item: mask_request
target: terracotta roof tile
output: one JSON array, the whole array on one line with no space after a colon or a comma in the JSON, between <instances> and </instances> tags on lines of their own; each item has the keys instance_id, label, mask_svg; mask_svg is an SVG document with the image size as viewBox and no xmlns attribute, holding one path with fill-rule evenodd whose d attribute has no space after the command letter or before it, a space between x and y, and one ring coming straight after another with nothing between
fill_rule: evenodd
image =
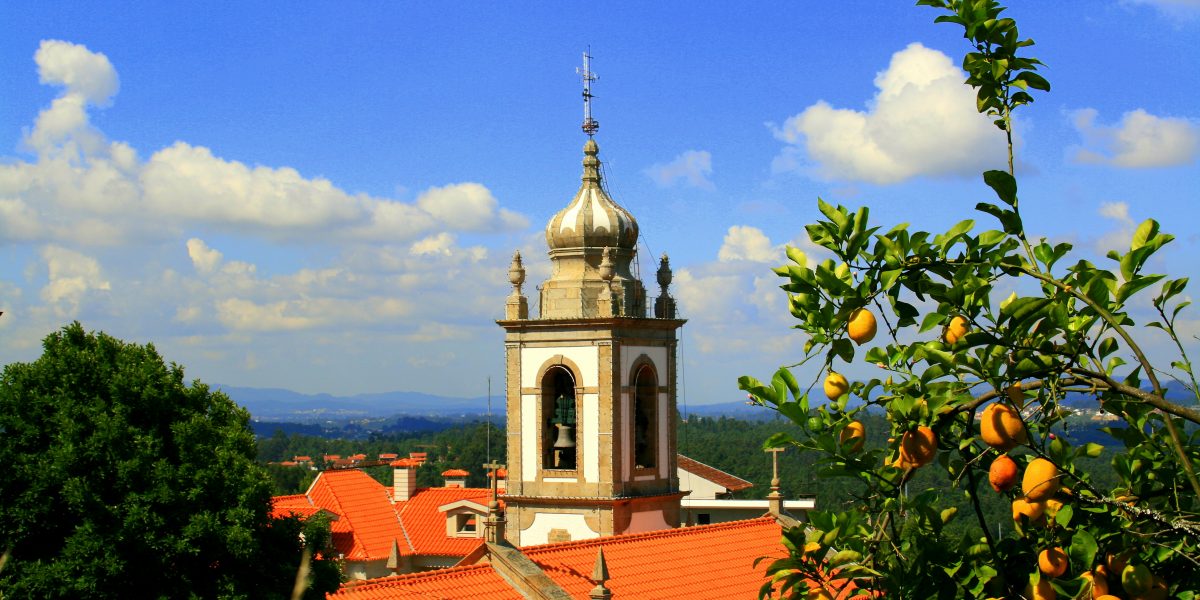
<instances>
[{"instance_id":1,"label":"terracotta roof tile","mask_svg":"<svg viewBox=\"0 0 1200 600\"><path fill-rule=\"evenodd\" d=\"M465 477L469 476L469 472L461 469L450 469L445 471L441 475L444 477Z\"/></svg>"},{"instance_id":2,"label":"terracotta roof tile","mask_svg":"<svg viewBox=\"0 0 1200 600\"><path fill-rule=\"evenodd\" d=\"M589 578L595 562L598 548L603 547L611 579L607 585L615 598L678 598L703 599L753 598L765 580L766 563L753 564L758 557L780 558L787 554L781 543L782 528L772 517L762 517L757 519L584 540L524 548L523 553L541 566L546 573L575 598L585 598L594 585Z\"/></svg>"},{"instance_id":3,"label":"terracotta roof tile","mask_svg":"<svg viewBox=\"0 0 1200 600\"><path fill-rule=\"evenodd\" d=\"M485 564L451 568L435 571L382 578L356 583L347 583L337 593L328 595L330 599L351 600L403 600L416 599L425 600L447 598L475 598L493 600L522 600L523 596L513 590L490 566Z\"/></svg>"},{"instance_id":4,"label":"terracotta roof tile","mask_svg":"<svg viewBox=\"0 0 1200 600\"><path fill-rule=\"evenodd\" d=\"M377 457L381 460L393 460L397 459L398 455L397 453L380 453Z\"/></svg>"},{"instance_id":5,"label":"terracotta roof tile","mask_svg":"<svg viewBox=\"0 0 1200 600\"><path fill-rule=\"evenodd\" d=\"M341 518L331 523L333 542L338 551L349 560L376 560L388 558L394 540L400 540L402 554L410 554L401 525L384 486L365 473L356 469L321 472L306 494L315 505L337 514Z\"/></svg>"},{"instance_id":6,"label":"terracotta roof tile","mask_svg":"<svg viewBox=\"0 0 1200 600\"><path fill-rule=\"evenodd\" d=\"M682 455L677 455L678 467L693 474L713 482L725 488L731 492L739 491L752 487L752 483L725 472Z\"/></svg>"},{"instance_id":7,"label":"terracotta roof tile","mask_svg":"<svg viewBox=\"0 0 1200 600\"><path fill-rule=\"evenodd\" d=\"M322 508L314 505L305 494L297 494L293 495L277 496L272 498L271 518L276 519L286 517L293 514L304 518L323 510Z\"/></svg>"},{"instance_id":8,"label":"terracotta roof tile","mask_svg":"<svg viewBox=\"0 0 1200 600\"><path fill-rule=\"evenodd\" d=\"M397 505L403 527L408 535L415 553L422 555L455 556L466 556L483 542L482 537L450 537L446 535L446 514L438 508L459 501L468 500L486 507L490 499L490 490L481 488L418 488L412 498Z\"/></svg>"},{"instance_id":9,"label":"terracotta roof tile","mask_svg":"<svg viewBox=\"0 0 1200 600\"><path fill-rule=\"evenodd\" d=\"M420 466L421 462L414 459L397 459L388 464L393 467L407 467L411 468Z\"/></svg>"}]
</instances>

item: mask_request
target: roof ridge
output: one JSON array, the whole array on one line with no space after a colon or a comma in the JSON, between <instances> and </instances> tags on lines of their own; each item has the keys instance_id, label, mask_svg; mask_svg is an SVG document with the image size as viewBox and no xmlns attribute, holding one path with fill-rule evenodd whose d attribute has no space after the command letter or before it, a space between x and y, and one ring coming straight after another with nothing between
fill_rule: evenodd
<instances>
[{"instance_id":1,"label":"roof ridge","mask_svg":"<svg viewBox=\"0 0 1200 600\"><path fill-rule=\"evenodd\" d=\"M358 589L372 585L385 585L415 579L441 579L460 576L466 572L491 568L490 563L479 563L471 565L455 566L427 571L422 571L363 580L352 580L342 583L342 589L354 588Z\"/></svg>"},{"instance_id":2,"label":"roof ridge","mask_svg":"<svg viewBox=\"0 0 1200 600\"><path fill-rule=\"evenodd\" d=\"M633 540L654 537L675 537L683 535L689 535L695 531L708 531L746 527L763 522L776 523L775 518L768 516L763 516L750 519L730 521L706 525L698 525L686 527L672 528L643 532L604 536L564 542L556 542L538 545L523 547L521 552L542 551L547 551L609 543L621 543Z\"/></svg>"}]
</instances>

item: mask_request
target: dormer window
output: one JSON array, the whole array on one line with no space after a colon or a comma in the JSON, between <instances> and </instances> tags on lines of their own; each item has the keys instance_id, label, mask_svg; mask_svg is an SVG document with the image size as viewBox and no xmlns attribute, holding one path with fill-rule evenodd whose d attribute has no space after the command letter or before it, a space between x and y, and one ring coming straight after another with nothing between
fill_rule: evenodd
<instances>
[{"instance_id":1,"label":"dormer window","mask_svg":"<svg viewBox=\"0 0 1200 600\"><path fill-rule=\"evenodd\" d=\"M476 515L472 513L461 513L453 516L455 523L455 534L462 537L476 537L478 533L478 519Z\"/></svg>"}]
</instances>

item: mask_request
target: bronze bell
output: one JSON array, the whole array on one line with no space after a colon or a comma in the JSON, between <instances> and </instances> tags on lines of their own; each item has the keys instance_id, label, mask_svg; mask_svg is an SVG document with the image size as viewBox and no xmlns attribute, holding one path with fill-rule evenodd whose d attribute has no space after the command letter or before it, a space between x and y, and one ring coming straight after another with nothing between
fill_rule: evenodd
<instances>
[{"instance_id":1,"label":"bronze bell","mask_svg":"<svg viewBox=\"0 0 1200 600\"><path fill-rule=\"evenodd\" d=\"M569 425L555 424L558 431L557 438L552 447L556 449L562 449L575 448L576 445L574 437L574 427Z\"/></svg>"},{"instance_id":2,"label":"bronze bell","mask_svg":"<svg viewBox=\"0 0 1200 600\"><path fill-rule=\"evenodd\" d=\"M555 424L558 431L558 435L556 440L553 445L553 451L554 467L561 469L575 469L575 450L574 427L569 425Z\"/></svg>"}]
</instances>

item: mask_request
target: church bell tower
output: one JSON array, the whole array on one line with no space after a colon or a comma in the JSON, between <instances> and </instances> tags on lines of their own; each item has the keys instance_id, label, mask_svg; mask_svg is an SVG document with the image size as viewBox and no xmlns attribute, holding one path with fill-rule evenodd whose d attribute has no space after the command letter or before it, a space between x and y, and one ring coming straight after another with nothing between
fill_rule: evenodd
<instances>
[{"instance_id":1,"label":"church bell tower","mask_svg":"<svg viewBox=\"0 0 1200 600\"><path fill-rule=\"evenodd\" d=\"M505 497L508 541L520 546L679 527L681 493L678 488L675 425L676 412L677 330L685 321L676 318L674 302L667 290L672 276L665 254L656 274L661 290L649 317L645 288L631 269L637 253L638 224L631 214L611 199L603 183L595 134L599 124L592 118L590 57L584 53L584 154L581 186L570 203L550 220L545 231L553 273L538 289L538 316L530 318L528 298L521 291L526 275L518 252L508 272L513 291L506 303L504 319L497 322L505 331L508 481Z\"/></svg>"}]
</instances>

